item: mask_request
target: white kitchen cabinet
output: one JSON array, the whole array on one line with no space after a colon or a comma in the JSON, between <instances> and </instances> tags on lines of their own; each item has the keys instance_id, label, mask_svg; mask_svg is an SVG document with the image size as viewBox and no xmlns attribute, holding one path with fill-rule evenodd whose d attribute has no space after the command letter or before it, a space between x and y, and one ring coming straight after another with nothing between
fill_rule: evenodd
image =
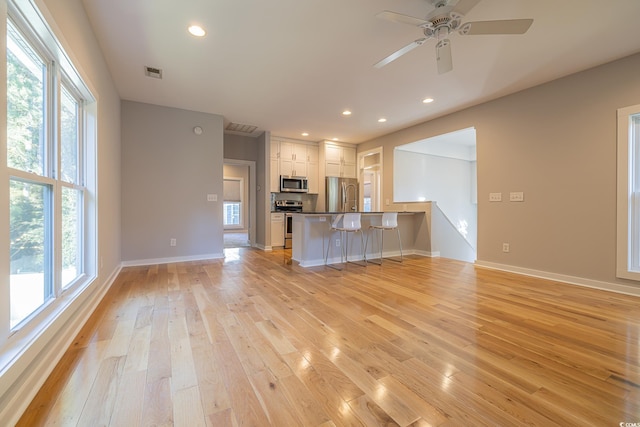
<instances>
[{"instance_id":1,"label":"white kitchen cabinet","mask_svg":"<svg viewBox=\"0 0 640 427\"><path fill-rule=\"evenodd\" d=\"M310 145L306 145L306 155L307 161L306 170L306 174L308 181L309 194L318 194L319 190L319 172L318 153L319 151L318 146Z\"/></svg>"},{"instance_id":2,"label":"white kitchen cabinet","mask_svg":"<svg viewBox=\"0 0 640 427\"><path fill-rule=\"evenodd\" d=\"M309 181L310 193L317 194L319 187L318 146L310 143L298 142L294 140L287 140L283 138L271 138L271 155L270 159L271 163L271 192L280 192L280 175L289 176L298 176L307 177Z\"/></svg>"},{"instance_id":3,"label":"white kitchen cabinet","mask_svg":"<svg viewBox=\"0 0 640 427\"><path fill-rule=\"evenodd\" d=\"M292 142L288 142L280 141L280 175L297 176L307 176L307 158L306 145Z\"/></svg>"},{"instance_id":4,"label":"white kitchen cabinet","mask_svg":"<svg viewBox=\"0 0 640 427\"><path fill-rule=\"evenodd\" d=\"M270 144L270 192L279 192L280 190L280 158L279 160L280 140L271 139Z\"/></svg>"},{"instance_id":5,"label":"white kitchen cabinet","mask_svg":"<svg viewBox=\"0 0 640 427\"><path fill-rule=\"evenodd\" d=\"M348 147L327 143L325 146L325 176L332 177L337 177L356 178L357 174L356 161L356 151L355 147Z\"/></svg>"},{"instance_id":6,"label":"white kitchen cabinet","mask_svg":"<svg viewBox=\"0 0 640 427\"><path fill-rule=\"evenodd\" d=\"M285 214L281 212L271 213L271 247L284 247Z\"/></svg>"},{"instance_id":7,"label":"white kitchen cabinet","mask_svg":"<svg viewBox=\"0 0 640 427\"><path fill-rule=\"evenodd\" d=\"M307 157L307 162L312 163L318 163L319 159L319 150L317 145L307 145L306 149Z\"/></svg>"},{"instance_id":8,"label":"white kitchen cabinet","mask_svg":"<svg viewBox=\"0 0 640 427\"><path fill-rule=\"evenodd\" d=\"M308 163L307 166L308 189L308 193L313 194L318 194L319 190L319 167L317 162L313 163Z\"/></svg>"}]
</instances>

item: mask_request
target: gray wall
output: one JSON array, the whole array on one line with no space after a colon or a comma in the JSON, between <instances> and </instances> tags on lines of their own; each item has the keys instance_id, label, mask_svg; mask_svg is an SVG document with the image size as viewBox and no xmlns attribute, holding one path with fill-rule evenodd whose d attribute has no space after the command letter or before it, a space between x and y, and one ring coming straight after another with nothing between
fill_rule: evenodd
<instances>
[{"instance_id":1,"label":"gray wall","mask_svg":"<svg viewBox=\"0 0 640 427\"><path fill-rule=\"evenodd\" d=\"M258 137L258 155L256 165L257 194L256 201L256 245L260 248L265 248L267 240L270 243L270 189L269 185L270 181L269 177L270 171L269 157L270 143L270 132L267 131Z\"/></svg>"},{"instance_id":2,"label":"gray wall","mask_svg":"<svg viewBox=\"0 0 640 427\"><path fill-rule=\"evenodd\" d=\"M392 198L393 147L461 129L475 127L477 139L478 207L478 261L614 283L633 284L615 278L616 222L616 110L621 107L637 104L640 99L640 54L632 56L396 132L359 145L359 151L384 146L384 198ZM525 203L508 203L508 194L512 191L524 191ZM489 192L503 192L503 203L488 203ZM510 253L502 253L502 242L510 243Z\"/></svg>"},{"instance_id":3,"label":"gray wall","mask_svg":"<svg viewBox=\"0 0 640 427\"><path fill-rule=\"evenodd\" d=\"M223 256L223 223L222 212L223 178L223 120L221 116L128 101L122 102L122 261L134 263L146 260L169 259L193 259ZM207 201L207 194L217 194L218 202ZM204 132L198 136L192 131L195 126L200 126ZM178 241L175 247L170 246L171 237Z\"/></svg>"},{"instance_id":4,"label":"gray wall","mask_svg":"<svg viewBox=\"0 0 640 427\"><path fill-rule=\"evenodd\" d=\"M258 155L258 143L259 145L258 138L224 133L224 158L229 159L255 161L257 161Z\"/></svg>"}]
</instances>

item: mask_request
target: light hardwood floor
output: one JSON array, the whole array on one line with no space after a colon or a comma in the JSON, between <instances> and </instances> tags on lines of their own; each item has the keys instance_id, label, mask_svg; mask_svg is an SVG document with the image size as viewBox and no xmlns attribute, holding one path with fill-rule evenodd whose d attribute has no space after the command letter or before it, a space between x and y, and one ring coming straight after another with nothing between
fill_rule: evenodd
<instances>
[{"instance_id":1,"label":"light hardwood floor","mask_svg":"<svg viewBox=\"0 0 640 427\"><path fill-rule=\"evenodd\" d=\"M228 251L228 259L126 268L23 416L19 425L111 426L393 426L497 426L612 426L640 421L640 298L476 268L471 264L443 259L410 257L402 264L386 262L381 266L349 266L341 272L326 268L303 269L291 263L286 251L263 252L247 248Z\"/></svg>"}]
</instances>

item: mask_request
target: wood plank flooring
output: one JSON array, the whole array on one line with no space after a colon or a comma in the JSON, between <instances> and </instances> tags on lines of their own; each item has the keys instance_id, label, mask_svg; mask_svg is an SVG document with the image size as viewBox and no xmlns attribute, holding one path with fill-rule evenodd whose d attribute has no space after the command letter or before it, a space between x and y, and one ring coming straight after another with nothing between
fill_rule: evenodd
<instances>
[{"instance_id":1,"label":"wood plank flooring","mask_svg":"<svg viewBox=\"0 0 640 427\"><path fill-rule=\"evenodd\" d=\"M286 250L268 253L248 248L227 250L227 259L126 268L22 417L19 425L108 426L509 426L617 426L621 423L640 423L640 298L476 268L472 265L446 259L410 257L403 263L386 262L381 266L348 266L342 272L322 267L305 269L291 263Z\"/></svg>"}]
</instances>

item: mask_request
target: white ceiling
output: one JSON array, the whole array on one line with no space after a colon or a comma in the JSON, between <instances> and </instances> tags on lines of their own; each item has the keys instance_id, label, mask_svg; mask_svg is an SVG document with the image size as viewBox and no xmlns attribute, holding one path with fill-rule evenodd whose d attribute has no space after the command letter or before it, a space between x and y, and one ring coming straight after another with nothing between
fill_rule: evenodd
<instances>
[{"instance_id":1,"label":"white ceiling","mask_svg":"<svg viewBox=\"0 0 640 427\"><path fill-rule=\"evenodd\" d=\"M514 36L451 36L454 71L437 75L433 39L383 68L375 70L372 65L401 47L422 36L420 29L375 18L384 9L422 18L433 8L428 0L83 0L118 90L122 99L217 114L229 122L252 125L280 136L313 141L334 138L347 142L359 143L387 133L640 51L640 0L482 0L462 21L531 18L535 21L526 34ZM194 39L185 29L192 23L200 23L209 33L202 39ZM162 81L144 76L145 65L163 69ZM422 104L424 97L436 98L432 104ZM344 108L354 112L349 118L341 115ZM377 123L380 117L388 118L386 123Z\"/></svg>"}]
</instances>

